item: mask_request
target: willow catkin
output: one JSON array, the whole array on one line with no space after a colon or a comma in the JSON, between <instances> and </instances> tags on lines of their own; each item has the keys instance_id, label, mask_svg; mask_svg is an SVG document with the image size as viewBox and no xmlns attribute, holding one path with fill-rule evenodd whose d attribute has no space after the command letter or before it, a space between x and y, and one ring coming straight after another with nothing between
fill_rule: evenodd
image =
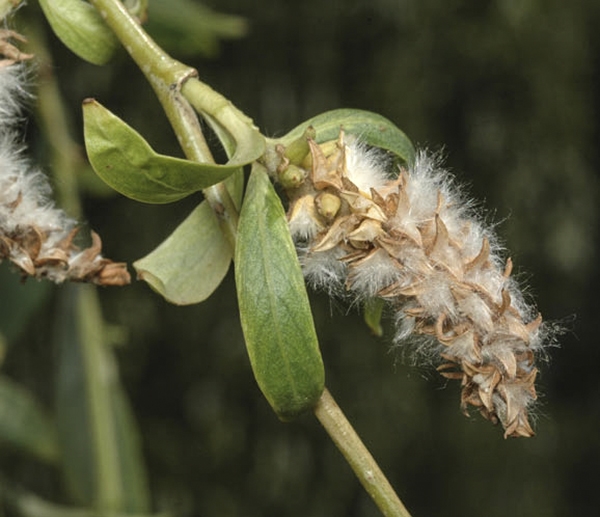
<instances>
[{"instance_id":1,"label":"willow catkin","mask_svg":"<svg viewBox=\"0 0 600 517\"><path fill-rule=\"evenodd\" d=\"M26 276L49 279L55 282L74 281L90 282L101 285L125 285L131 280L125 264L114 262L101 256L101 241L98 235L92 231L92 245L86 249L79 249L74 242L77 231L76 223L61 210L55 207L51 197L51 190L46 176L31 163L24 153L24 147L19 141L19 135L16 126L20 119L22 98L26 95L23 87L24 75L23 64L17 64L14 56L0 61L0 260L9 260Z\"/></svg>"},{"instance_id":2,"label":"willow catkin","mask_svg":"<svg viewBox=\"0 0 600 517\"><path fill-rule=\"evenodd\" d=\"M540 315L525 302L517 284L511 277L512 262L501 257L496 239L490 228L481 223L478 216L453 185L451 176L439 166L435 158L423 152L419 153L413 166L390 179L380 153L342 135L334 150L326 151L311 140L306 179L296 187L286 189L290 199L288 217L290 231L296 244L304 274L309 284L333 293L346 292L359 301L377 297L385 299L393 310L396 327L394 341L399 344L415 338L419 348L436 353L440 359L439 372L445 377L462 381L461 406L465 414L470 406L477 408L486 419L503 424L506 436L533 436L528 413L536 398L534 354L544 346Z\"/></svg>"}]
</instances>

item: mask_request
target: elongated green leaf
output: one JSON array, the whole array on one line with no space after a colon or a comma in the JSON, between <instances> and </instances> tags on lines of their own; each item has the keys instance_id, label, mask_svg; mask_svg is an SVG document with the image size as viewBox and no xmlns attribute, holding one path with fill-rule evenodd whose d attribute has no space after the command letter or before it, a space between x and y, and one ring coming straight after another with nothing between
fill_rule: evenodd
<instances>
[{"instance_id":1,"label":"elongated green leaf","mask_svg":"<svg viewBox=\"0 0 600 517\"><path fill-rule=\"evenodd\" d=\"M146 479L142 461L138 435L127 400L119 382L116 363L105 340L103 323L96 291L90 285L66 285L62 291L57 320L56 338L59 349L57 396L57 408L59 439L62 447L67 485L74 500L81 504L88 505L105 512L144 513L149 509L149 498Z\"/></svg>"},{"instance_id":2,"label":"elongated green leaf","mask_svg":"<svg viewBox=\"0 0 600 517\"><path fill-rule=\"evenodd\" d=\"M141 135L119 118L93 99L87 99L83 104L85 144L90 162L96 173L108 184L119 192L135 200L150 203L170 203L223 180L240 168L240 163L222 165L204 164L159 154L154 151Z\"/></svg>"},{"instance_id":3,"label":"elongated green leaf","mask_svg":"<svg viewBox=\"0 0 600 517\"><path fill-rule=\"evenodd\" d=\"M235 255L235 275L241 321L248 352L255 377L263 393L279 417L283 419L290 419L312 408L324 390L324 370L303 277L287 225L283 208L271 184L264 168L256 163L251 174L240 216Z\"/></svg>"},{"instance_id":4,"label":"elongated green leaf","mask_svg":"<svg viewBox=\"0 0 600 517\"><path fill-rule=\"evenodd\" d=\"M59 449L55 425L41 408L29 392L8 378L2 375L0 379L0 440L14 445L32 454L42 461L55 463L59 456Z\"/></svg>"},{"instance_id":5,"label":"elongated green leaf","mask_svg":"<svg viewBox=\"0 0 600 517\"><path fill-rule=\"evenodd\" d=\"M86 1L80 0L40 0L40 4L45 15L53 30L60 40L72 51L83 59L97 65L101 65L107 63L118 46L118 41L113 33L105 23L96 9Z\"/></svg>"},{"instance_id":6,"label":"elongated green leaf","mask_svg":"<svg viewBox=\"0 0 600 517\"><path fill-rule=\"evenodd\" d=\"M145 281L168 301L180 305L199 303L209 297L220 284L228 271L232 256L231 248L220 228L216 217L207 202L203 201L178 227L172 234L151 253L134 263L139 278Z\"/></svg>"},{"instance_id":7,"label":"elongated green leaf","mask_svg":"<svg viewBox=\"0 0 600 517\"><path fill-rule=\"evenodd\" d=\"M408 164L413 164L415 156L415 150L413 145L406 135L395 125L383 116L367 111L352 109L338 109L323 113L302 123L276 142L288 145L300 137L310 125L316 129L316 141L320 143L337 139L341 127L348 134L356 135L369 145L383 149L392 153Z\"/></svg>"}]
</instances>

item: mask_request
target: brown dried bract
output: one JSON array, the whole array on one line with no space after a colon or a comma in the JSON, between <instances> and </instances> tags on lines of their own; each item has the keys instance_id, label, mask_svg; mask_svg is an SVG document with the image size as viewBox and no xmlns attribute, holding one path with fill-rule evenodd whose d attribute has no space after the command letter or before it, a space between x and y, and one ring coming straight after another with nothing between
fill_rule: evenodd
<instances>
[{"instance_id":1,"label":"brown dried bract","mask_svg":"<svg viewBox=\"0 0 600 517\"><path fill-rule=\"evenodd\" d=\"M47 278L56 282L71 281L93 283L97 285L107 285L122 286L130 283L131 279L125 263L116 263L101 256L101 238L92 231L92 244L88 249L80 250L73 242L74 237L78 230L74 229L54 245L49 245L49 235L34 226L17 229L9 235L0 235L0 260L9 260L18 267L24 277Z\"/></svg>"},{"instance_id":2,"label":"brown dried bract","mask_svg":"<svg viewBox=\"0 0 600 517\"><path fill-rule=\"evenodd\" d=\"M18 47L11 43L9 40L13 39L24 43L27 41L25 37L14 31L6 29L0 29L0 54L5 58L0 60L0 67L9 66L19 62L33 58L33 54L29 54L21 52Z\"/></svg>"}]
</instances>

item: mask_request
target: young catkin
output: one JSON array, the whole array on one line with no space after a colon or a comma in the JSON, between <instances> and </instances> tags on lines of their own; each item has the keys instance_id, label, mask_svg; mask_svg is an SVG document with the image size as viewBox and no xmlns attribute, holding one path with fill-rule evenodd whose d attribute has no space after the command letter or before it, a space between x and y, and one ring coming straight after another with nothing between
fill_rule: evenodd
<instances>
[{"instance_id":1,"label":"young catkin","mask_svg":"<svg viewBox=\"0 0 600 517\"><path fill-rule=\"evenodd\" d=\"M101 285L123 285L131 281L125 265L102 257L100 237L92 231L92 243L90 247L82 250L75 245L74 239L78 230L74 222L61 210L55 207L51 199L51 190L46 176L33 165L24 154L25 149L21 143L17 125L21 118L21 106L25 91L23 87L24 75L24 65L16 62L15 50L5 59L0 61L0 262L7 259L18 268L24 276L49 279L55 282L62 282L66 280L89 282Z\"/></svg>"},{"instance_id":2,"label":"young catkin","mask_svg":"<svg viewBox=\"0 0 600 517\"><path fill-rule=\"evenodd\" d=\"M484 417L504 427L505 436L533 436L528 413L536 398L534 354L544 345L541 316L525 302L517 284L511 277L512 261L501 257L498 243L492 232L453 185L452 177L440 167L436 158L424 152L418 153L414 165L391 178L383 154L341 134L337 145L328 151L309 139L310 152L306 166L306 179L298 186L286 189L290 202L288 214L289 225L308 284L335 294L346 293L356 300L366 300L376 297L385 299L393 311L396 328L394 341L398 344L411 340L430 357L433 351L439 358L438 370L443 377L461 380L461 408L466 414L469 407L477 408Z\"/></svg>"}]
</instances>

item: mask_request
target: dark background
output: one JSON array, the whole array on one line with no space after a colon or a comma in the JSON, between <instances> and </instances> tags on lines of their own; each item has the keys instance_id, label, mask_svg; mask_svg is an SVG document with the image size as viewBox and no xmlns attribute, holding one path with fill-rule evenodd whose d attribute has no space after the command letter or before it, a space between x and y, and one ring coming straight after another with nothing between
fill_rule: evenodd
<instances>
[{"instance_id":1,"label":"dark background","mask_svg":"<svg viewBox=\"0 0 600 517\"><path fill-rule=\"evenodd\" d=\"M594 0L447 0L249 1L225 0L210 3L221 11L245 16L250 30L244 39L226 42L214 60L186 55L174 48L173 55L198 68L200 78L228 97L268 135L280 135L314 114L342 106L376 111L395 122L418 146L445 151L446 163L475 198L482 201L511 254L518 274L546 318L566 330L541 366L535 438L503 440L501 430L474 414L469 420L459 412L459 385L441 379L431 364L412 365L410 358L390 348L390 321L383 339L372 338L357 311L315 293L313 309L325 361L328 386L414 516L539 516L594 515L600 506L597 478L600 467L600 398L598 325L598 139L600 79L600 4ZM193 307L171 307L142 283L101 292L106 317L127 336L118 353L122 376L141 429L156 509L171 509L183 516L313 517L376 516L378 512L314 417L308 415L290 424L279 423L254 383L241 336L231 275L207 302ZM80 101L94 96L142 132L159 152L179 154L170 129L150 88L124 52L107 68L84 64L49 35L54 67L77 141L81 142ZM131 262L152 250L198 202L197 196L168 206L142 205L118 196L85 198L85 221L102 235L107 255ZM44 396L44 380L34 376L40 363L51 360L42 331L50 326L51 291L46 304L32 312L30 323L9 333L8 371ZM16 470L25 483L50 492L56 485L34 480L30 466ZM32 126L32 139L43 161L43 137Z\"/></svg>"}]
</instances>

